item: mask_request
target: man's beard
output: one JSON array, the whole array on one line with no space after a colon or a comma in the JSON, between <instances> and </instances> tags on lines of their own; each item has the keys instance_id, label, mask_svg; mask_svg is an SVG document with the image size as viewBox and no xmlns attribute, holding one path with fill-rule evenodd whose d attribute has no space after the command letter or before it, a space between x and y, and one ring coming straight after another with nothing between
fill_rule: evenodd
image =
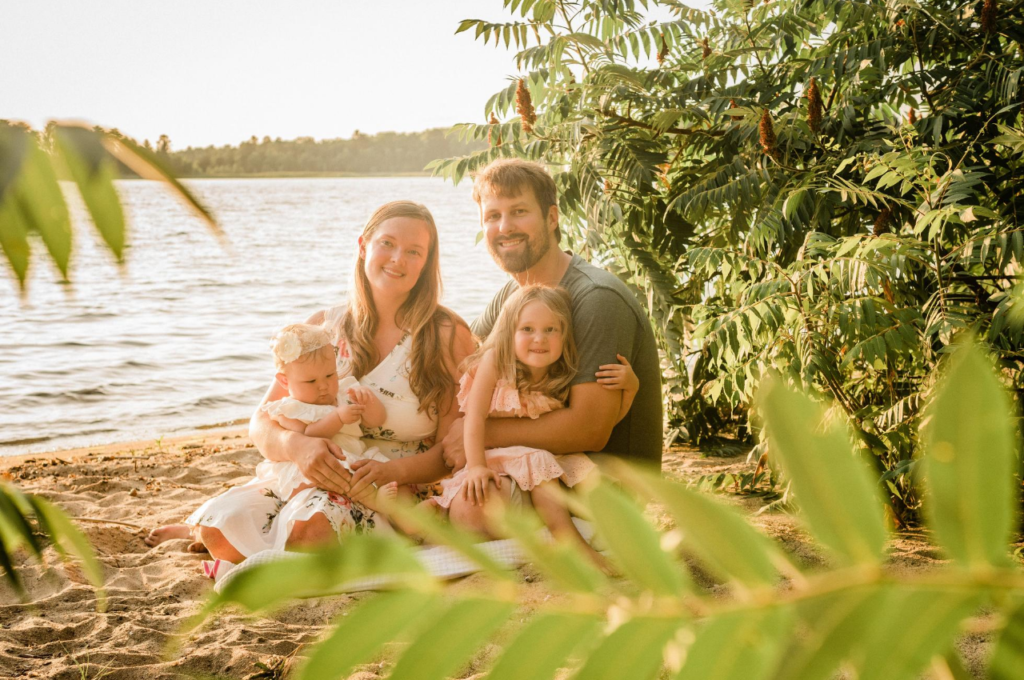
<instances>
[{"instance_id":1,"label":"man's beard","mask_svg":"<svg viewBox=\"0 0 1024 680\"><path fill-rule=\"evenodd\" d=\"M550 238L543 238L541 242L535 245L534 241L525 234L518 234L513 238L521 236L524 240L523 246L519 252L502 252L500 248L500 242L510 239L503 237L493 240L488 240L488 249L495 262L506 272L512 274L521 273L531 268L543 258L551 247ZM545 231L544 236L549 236Z\"/></svg>"}]
</instances>

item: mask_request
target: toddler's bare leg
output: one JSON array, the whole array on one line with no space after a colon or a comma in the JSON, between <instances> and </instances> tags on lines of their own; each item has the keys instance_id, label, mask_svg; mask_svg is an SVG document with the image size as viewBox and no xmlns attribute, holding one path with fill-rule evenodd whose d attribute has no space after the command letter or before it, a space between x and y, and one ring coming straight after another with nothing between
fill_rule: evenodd
<instances>
[{"instance_id":1,"label":"toddler's bare leg","mask_svg":"<svg viewBox=\"0 0 1024 680\"><path fill-rule=\"evenodd\" d=\"M509 479L503 477L501 489L497 489L493 482L488 483L487 501L486 505L475 505L463 497L462 492L455 496L449 508L449 518L452 523L461 527L480 534L489 539L499 538L498 534L493 531L487 518L488 508L496 504L503 507L508 507L511 496L511 484Z\"/></svg>"},{"instance_id":2,"label":"toddler's bare leg","mask_svg":"<svg viewBox=\"0 0 1024 680\"><path fill-rule=\"evenodd\" d=\"M534 507L554 537L558 540L575 543L603 571L608 574L613 574L614 570L606 558L592 548L580 534L572 520L568 509L559 498L559 488L560 482L556 480L550 480L536 486L530 493Z\"/></svg>"}]
</instances>

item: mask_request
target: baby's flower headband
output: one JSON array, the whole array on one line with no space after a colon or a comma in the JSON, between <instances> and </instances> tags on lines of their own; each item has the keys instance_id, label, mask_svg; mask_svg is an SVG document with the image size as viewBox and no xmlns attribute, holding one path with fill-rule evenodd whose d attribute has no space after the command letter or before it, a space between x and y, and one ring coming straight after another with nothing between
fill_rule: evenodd
<instances>
[{"instance_id":1,"label":"baby's flower headband","mask_svg":"<svg viewBox=\"0 0 1024 680\"><path fill-rule=\"evenodd\" d=\"M282 364L291 363L300 357L303 353L302 343L298 335L290 331L283 331L276 334L271 341L271 348L274 355Z\"/></svg>"}]
</instances>

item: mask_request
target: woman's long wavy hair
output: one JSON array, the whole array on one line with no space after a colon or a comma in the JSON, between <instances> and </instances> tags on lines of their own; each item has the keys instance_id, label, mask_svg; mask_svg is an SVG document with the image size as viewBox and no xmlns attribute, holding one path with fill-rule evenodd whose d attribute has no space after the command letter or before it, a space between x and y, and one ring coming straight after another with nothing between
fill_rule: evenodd
<instances>
[{"instance_id":1,"label":"woman's long wavy hair","mask_svg":"<svg viewBox=\"0 0 1024 680\"><path fill-rule=\"evenodd\" d=\"M457 314L439 305L442 288L438 251L438 234L433 217L425 206L411 201L394 201L381 206L371 215L362 232L362 243L367 244L381 224L392 218L412 218L423 222L429 234L429 245L425 264L407 300L398 310L396 323L411 336L409 384L420 403L419 411L440 414L453 397L455 387L450 368L454 363L454 346L456 325L465 323ZM341 336L346 339L350 350L352 374L360 379L381 361L373 339L379 322L370 284L365 272L365 250L361 249L356 261L346 313L340 318Z\"/></svg>"},{"instance_id":2,"label":"woman's long wavy hair","mask_svg":"<svg viewBox=\"0 0 1024 680\"><path fill-rule=\"evenodd\" d=\"M563 289L540 285L529 285L519 289L506 300L490 334L482 346L466 362L467 370L471 370L488 350L492 349L498 378L515 385L520 392L539 391L563 402L567 400L573 379L578 369L578 355L572 327L571 302L568 293ZM531 383L529 370L515 355L514 339L520 316L526 305L537 300L549 308L560 322L562 329L563 344L561 357L549 366L546 378L539 384Z\"/></svg>"}]
</instances>

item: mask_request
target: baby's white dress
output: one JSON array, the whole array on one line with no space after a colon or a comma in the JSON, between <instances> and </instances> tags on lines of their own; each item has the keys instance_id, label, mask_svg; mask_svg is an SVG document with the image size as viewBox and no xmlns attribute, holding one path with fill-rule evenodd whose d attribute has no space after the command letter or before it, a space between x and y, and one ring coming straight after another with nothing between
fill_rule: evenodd
<instances>
[{"instance_id":1,"label":"baby's white dress","mask_svg":"<svg viewBox=\"0 0 1024 680\"><path fill-rule=\"evenodd\" d=\"M379 522L387 523L380 516L342 496L330 494L332 503L312 503L312 496L318 492L324 496L293 462L264 460L256 466L254 478L244 485L230 489L217 497L208 500L184 522L190 526L203 525L220 529L236 549L247 556L265 549L283 550L295 522L308 520L317 512L325 512L333 526L344 525L350 516L357 523L369 523L371 529ZM282 417L300 421L308 425L330 415L337 406L309 404L288 397L260 406L262 410L280 424ZM361 439L362 433L359 423L345 424L332 439L345 453L344 467L350 469L349 463L363 459L389 461L375 446L368 448ZM349 376L339 381L339 401L347 389L360 385L354 377ZM296 509L275 526L275 522L286 503Z\"/></svg>"}]
</instances>

